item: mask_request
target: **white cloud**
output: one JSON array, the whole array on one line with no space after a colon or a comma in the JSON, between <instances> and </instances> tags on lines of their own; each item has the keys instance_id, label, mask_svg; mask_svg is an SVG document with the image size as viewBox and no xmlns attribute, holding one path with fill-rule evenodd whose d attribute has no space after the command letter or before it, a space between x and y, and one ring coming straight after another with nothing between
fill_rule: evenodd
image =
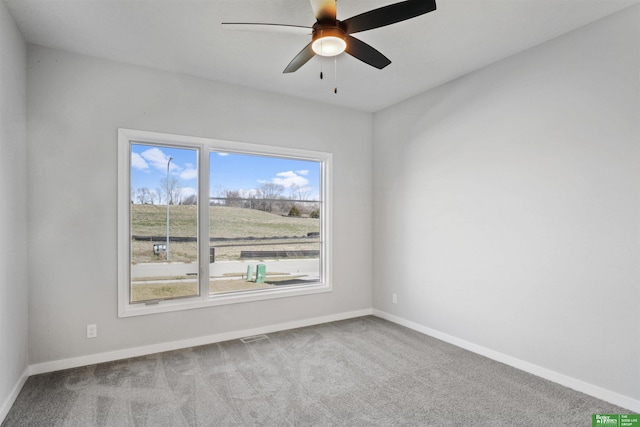
<instances>
[{"instance_id":1,"label":"white cloud","mask_svg":"<svg viewBox=\"0 0 640 427\"><path fill-rule=\"evenodd\" d=\"M182 198L183 199L192 195L197 195L197 190L191 187L183 187L181 188L181 192L180 194Z\"/></svg>"},{"instance_id":2,"label":"white cloud","mask_svg":"<svg viewBox=\"0 0 640 427\"><path fill-rule=\"evenodd\" d=\"M193 168L191 164L186 164L186 169L183 170L180 174L180 178L186 181L191 180L197 178L198 174L198 173L197 169Z\"/></svg>"},{"instance_id":3,"label":"white cloud","mask_svg":"<svg viewBox=\"0 0 640 427\"><path fill-rule=\"evenodd\" d=\"M166 170L169 158L166 154L159 149L154 147L147 150L141 153L142 158L152 165L155 168L159 170ZM170 163L170 170L172 171L181 169L174 163Z\"/></svg>"},{"instance_id":4,"label":"white cloud","mask_svg":"<svg viewBox=\"0 0 640 427\"><path fill-rule=\"evenodd\" d=\"M256 189L252 189L248 190L241 189L239 192L240 196L244 198L249 198L254 197L256 196L258 192Z\"/></svg>"},{"instance_id":5,"label":"white cloud","mask_svg":"<svg viewBox=\"0 0 640 427\"><path fill-rule=\"evenodd\" d=\"M301 187L296 190L301 194L305 194L309 193L310 194L313 190L313 188L308 186L304 187Z\"/></svg>"},{"instance_id":6,"label":"white cloud","mask_svg":"<svg viewBox=\"0 0 640 427\"><path fill-rule=\"evenodd\" d=\"M216 153L220 156L228 156L229 154L230 153L218 152Z\"/></svg>"},{"instance_id":7,"label":"white cloud","mask_svg":"<svg viewBox=\"0 0 640 427\"><path fill-rule=\"evenodd\" d=\"M136 169L141 170L147 170L149 167L148 163L137 153L132 153L131 160L131 166Z\"/></svg>"},{"instance_id":8,"label":"white cloud","mask_svg":"<svg viewBox=\"0 0 640 427\"><path fill-rule=\"evenodd\" d=\"M309 174L309 170L299 170L295 171L298 175L307 176Z\"/></svg>"},{"instance_id":9,"label":"white cloud","mask_svg":"<svg viewBox=\"0 0 640 427\"><path fill-rule=\"evenodd\" d=\"M295 185L299 187L304 187L309 183L308 179L307 179L293 171L288 171L284 172L276 173L276 177L272 178L271 182L277 184L282 185L286 188L290 188L291 186Z\"/></svg>"}]
</instances>

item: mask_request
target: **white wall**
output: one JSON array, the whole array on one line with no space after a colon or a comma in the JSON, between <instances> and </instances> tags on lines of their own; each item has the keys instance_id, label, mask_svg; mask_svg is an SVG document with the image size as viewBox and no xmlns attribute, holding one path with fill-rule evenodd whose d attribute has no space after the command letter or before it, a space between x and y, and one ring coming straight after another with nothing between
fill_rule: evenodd
<instances>
[{"instance_id":1,"label":"white wall","mask_svg":"<svg viewBox=\"0 0 640 427\"><path fill-rule=\"evenodd\" d=\"M23 374L28 365L28 307L27 252L26 245L27 237L26 218L27 214L26 195L27 190L26 157L26 79L25 75L26 53L26 44L5 7L4 3L0 2L0 201L0 286L0 421L4 418L21 384Z\"/></svg>"},{"instance_id":2,"label":"white wall","mask_svg":"<svg viewBox=\"0 0 640 427\"><path fill-rule=\"evenodd\" d=\"M640 276L639 272L640 166L640 6L635 6L564 36L490 66L380 112L374 115L374 308L428 329L627 397L640 401ZM398 293L398 304L392 304L392 293Z\"/></svg>"},{"instance_id":3,"label":"white wall","mask_svg":"<svg viewBox=\"0 0 640 427\"><path fill-rule=\"evenodd\" d=\"M372 304L371 280L372 230L372 115L193 78L141 68L30 45L28 55L28 140L30 227L29 245L30 269L30 360L32 364L223 333L370 308ZM334 158L334 234L334 291L329 293L128 318L117 319L117 210L117 130L126 128L333 152ZM87 340L85 329L88 323L98 324L98 339Z\"/></svg>"}]
</instances>

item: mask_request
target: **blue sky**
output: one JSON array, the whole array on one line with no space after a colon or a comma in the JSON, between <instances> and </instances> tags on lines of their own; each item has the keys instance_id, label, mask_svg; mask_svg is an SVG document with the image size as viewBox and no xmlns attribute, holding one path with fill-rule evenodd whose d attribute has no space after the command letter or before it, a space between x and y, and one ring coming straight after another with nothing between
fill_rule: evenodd
<instances>
[{"instance_id":1,"label":"blue sky","mask_svg":"<svg viewBox=\"0 0 640 427\"><path fill-rule=\"evenodd\" d=\"M239 190L248 193L268 182L282 185L286 188L283 196L289 197L293 186L295 186L310 199L317 200L319 196L320 163L316 162L260 156L220 153L212 152L210 158L210 190L214 196L220 188Z\"/></svg>"},{"instance_id":2,"label":"blue sky","mask_svg":"<svg viewBox=\"0 0 640 427\"><path fill-rule=\"evenodd\" d=\"M247 195L268 181L285 186L284 196L289 196L293 188L298 188L311 199L318 199L320 184L320 166L318 162L259 156L210 152L210 195L217 196L221 189L238 190ZM166 178L168 161L171 156L169 173L179 180L183 198L197 192L197 151L195 150L136 144L132 144L131 153L131 186L134 193L138 188L146 187L155 192L162 187L162 180Z\"/></svg>"}]
</instances>

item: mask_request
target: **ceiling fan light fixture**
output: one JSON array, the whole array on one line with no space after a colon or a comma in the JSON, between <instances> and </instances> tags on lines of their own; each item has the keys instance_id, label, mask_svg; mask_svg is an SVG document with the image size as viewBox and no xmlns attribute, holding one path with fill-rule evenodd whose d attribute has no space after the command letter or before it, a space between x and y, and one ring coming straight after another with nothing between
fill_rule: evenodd
<instances>
[{"instance_id":1,"label":"ceiling fan light fixture","mask_svg":"<svg viewBox=\"0 0 640 427\"><path fill-rule=\"evenodd\" d=\"M337 28L331 28L316 31L313 36L312 49L317 55L330 57L339 55L345 51L347 46L345 33L341 30Z\"/></svg>"},{"instance_id":2,"label":"ceiling fan light fixture","mask_svg":"<svg viewBox=\"0 0 640 427\"><path fill-rule=\"evenodd\" d=\"M436 10L436 0L406 0L367 11L351 17L345 20L338 20L336 16L337 0L310 0L311 6L314 12L316 21L311 28L312 32L312 39L291 61L282 73L291 73L296 71L315 56L336 57L344 52L372 67L382 69L391 64L390 60L380 52L371 46L357 38L351 36L352 34L375 29L408 20ZM307 33L308 27L292 25L261 23L222 23L227 27L234 26L238 27L257 26L263 29L285 29L292 31Z\"/></svg>"}]
</instances>

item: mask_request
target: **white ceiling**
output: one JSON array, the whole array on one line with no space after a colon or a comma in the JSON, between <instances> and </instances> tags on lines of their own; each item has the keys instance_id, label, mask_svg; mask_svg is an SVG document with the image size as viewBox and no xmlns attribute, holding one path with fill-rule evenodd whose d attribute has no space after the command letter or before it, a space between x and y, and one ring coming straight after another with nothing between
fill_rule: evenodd
<instances>
[{"instance_id":1,"label":"white ceiling","mask_svg":"<svg viewBox=\"0 0 640 427\"><path fill-rule=\"evenodd\" d=\"M311 26L315 20L308 0L3 0L28 42L78 53L294 96L370 112L380 109L599 19L640 1L636 0L437 0L438 9L432 13L390 26L353 35L381 50L393 63L381 71L344 54L337 58L338 95L334 94L334 60L315 58L293 74L281 73L289 62L311 39L306 35L233 31L221 28L221 22L263 22ZM398 0L339 0L337 18L342 20L365 11L393 3ZM320 67L324 68L325 80L319 80Z\"/></svg>"}]
</instances>

